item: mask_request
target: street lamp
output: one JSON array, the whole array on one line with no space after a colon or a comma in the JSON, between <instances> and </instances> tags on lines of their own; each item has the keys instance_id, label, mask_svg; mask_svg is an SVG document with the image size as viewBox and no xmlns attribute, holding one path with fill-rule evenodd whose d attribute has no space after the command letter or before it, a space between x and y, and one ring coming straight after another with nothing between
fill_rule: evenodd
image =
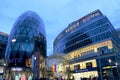
<instances>
[{"instance_id":1,"label":"street lamp","mask_svg":"<svg viewBox=\"0 0 120 80\"><path fill-rule=\"evenodd\" d=\"M34 80L35 80L36 76L35 78L36 69L35 64L36 66L36 56L34 56L34 72L33 70L34 74Z\"/></svg>"},{"instance_id":2,"label":"street lamp","mask_svg":"<svg viewBox=\"0 0 120 80\"><path fill-rule=\"evenodd\" d=\"M118 63L116 61L115 65L118 66Z\"/></svg>"},{"instance_id":3,"label":"street lamp","mask_svg":"<svg viewBox=\"0 0 120 80\"><path fill-rule=\"evenodd\" d=\"M36 60L36 57L34 57L34 60Z\"/></svg>"},{"instance_id":4,"label":"street lamp","mask_svg":"<svg viewBox=\"0 0 120 80\"><path fill-rule=\"evenodd\" d=\"M4 66L6 66L6 63L4 63Z\"/></svg>"},{"instance_id":5,"label":"street lamp","mask_svg":"<svg viewBox=\"0 0 120 80\"><path fill-rule=\"evenodd\" d=\"M111 59L109 59L109 63L111 63Z\"/></svg>"},{"instance_id":6,"label":"street lamp","mask_svg":"<svg viewBox=\"0 0 120 80\"><path fill-rule=\"evenodd\" d=\"M114 80L114 77L112 69L112 64L111 66L112 60L110 59L107 61L110 63L110 67L113 80Z\"/></svg>"},{"instance_id":7,"label":"street lamp","mask_svg":"<svg viewBox=\"0 0 120 80\"><path fill-rule=\"evenodd\" d=\"M6 67L6 63L2 64L4 65L4 70L3 68L4 71L3 78L5 78L5 73Z\"/></svg>"},{"instance_id":8,"label":"street lamp","mask_svg":"<svg viewBox=\"0 0 120 80\"><path fill-rule=\"evenodd\" d=\"M119 75L118 64L117 62L115 63L118 75L118 80L120 78Z\"/></svg>"}]
</instances>

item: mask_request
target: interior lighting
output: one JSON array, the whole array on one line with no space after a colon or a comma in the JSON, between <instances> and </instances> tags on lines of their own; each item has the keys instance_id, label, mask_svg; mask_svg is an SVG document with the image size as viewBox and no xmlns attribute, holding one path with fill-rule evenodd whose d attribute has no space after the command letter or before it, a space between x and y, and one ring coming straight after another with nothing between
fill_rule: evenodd
<instances>
[{"instance_id":1,"label":"interior lighting","mask_svg":"<svg viewBox=\"0 0 120 80\"><path fill-rule=\"evenodd\" d=\"M16 42L16 39L12 39L12 42Z\"/></svg>"}]
</instances>

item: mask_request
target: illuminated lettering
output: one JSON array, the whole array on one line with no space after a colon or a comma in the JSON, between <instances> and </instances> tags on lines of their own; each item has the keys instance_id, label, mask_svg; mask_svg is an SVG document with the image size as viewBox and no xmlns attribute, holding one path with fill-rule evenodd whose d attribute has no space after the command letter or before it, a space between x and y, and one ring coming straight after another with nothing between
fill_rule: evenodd
<instances>
[{"instance_id":1,"label":"illuminated lettering","mask_svg":"<svg viewBox=\"0 0 120 80\"><path fill-rule=\"evenodd\" d=\"M18 63L16 62L21 63L22 63L22 58L13 58L9 60L10 63L15 62L13 63Z\"/></svg>"},{"instance_id":2,"label":"illuminated lettering","mask_svg":"<svg viewBox=\"0 0 120 80\"><path fill-rule=\"evenodd\" d=\"M90 15L83 17L77 21L81 22L82 20L82 23L86 23L86 22L91 20L93 18L100 15L100 12L94 12L96 13L91 13Z\"/></svg>"}]
</instances>

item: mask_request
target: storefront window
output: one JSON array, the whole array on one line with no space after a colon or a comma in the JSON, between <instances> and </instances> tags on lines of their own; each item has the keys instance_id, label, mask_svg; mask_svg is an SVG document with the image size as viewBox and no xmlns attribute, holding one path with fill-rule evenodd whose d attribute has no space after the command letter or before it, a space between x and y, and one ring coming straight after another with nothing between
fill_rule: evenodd
<instances>
[{"instance_id":1,"label":"storefront window","mask_svg":"<svg viewBox=\"0 0 120 80\"><path fill-rule=\"evenodd\" d=\"M86 62L86 68L92 68L92 62L88 62L87 64Z\"/></svg>"},{"instance_id":2,"label":"storefront window","mask_svg":"<svg viewBox=\"0 0 120 80\"><path fill-rule=\"evenodd\" d=\"M79 70L80 68L80 64L76 64L78 65L74 65L74 70Z\"/></svg>"}]
</instances>

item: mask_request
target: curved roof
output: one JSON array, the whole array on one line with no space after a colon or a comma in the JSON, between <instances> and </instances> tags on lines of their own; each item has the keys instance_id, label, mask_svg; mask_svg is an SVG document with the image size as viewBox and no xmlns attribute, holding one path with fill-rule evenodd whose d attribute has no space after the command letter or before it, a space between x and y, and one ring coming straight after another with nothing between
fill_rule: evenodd
<instances>
[{"instance_id":1,"label":"curved roof","mask_svg":"<svg viewBox=\"0 0 120 80\"><path fill-rule=\"evenodd\" d=\"M17 19L14 25L13 26L13 27L10 34L13 34L14 30L21 24L26 20L31 21L33 22L31 23L37 22L38 26L39 24L38 28L39 26L38 30L45 36L46 36L45 28L42 20L38 14L32 11L28 11L26 12L25 12L17 18Z\"/></svg>"},{"instance_id":2,"label":"curved roof","mask_svg":"<svg viewBox=\"0 0 120 80\"><path fill-rule=\"evenodd\" d=\"M37 13L30 11L26 11L28 12L25 12L21 15L20 15L13 26L13 28L12 29L9 37L7 46L5 55L6 57L10 55L12 51L16 51L14 50L19 51L17 50L21 51L25 51L31 53L34 48L34 39L37 37L39 37L41 41L43 41L47 40L46 39L45 40L46 36L44 25L42 20ZM45 42L41 42L43 43Z\"/></svg>"}]
</instances>

